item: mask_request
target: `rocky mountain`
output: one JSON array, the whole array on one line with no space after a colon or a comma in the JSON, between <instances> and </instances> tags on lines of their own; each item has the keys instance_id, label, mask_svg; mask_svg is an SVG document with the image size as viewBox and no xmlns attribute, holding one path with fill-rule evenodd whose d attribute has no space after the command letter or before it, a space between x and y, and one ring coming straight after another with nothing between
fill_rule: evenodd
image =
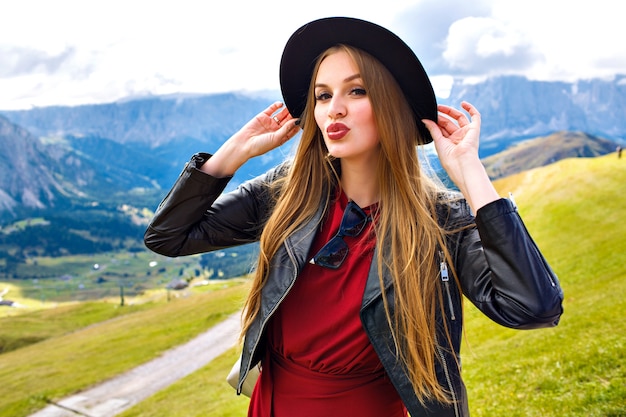
<instances>
[{"instance_id":1,"label":"rocky mountain","mask_svg":"<svg viewBox=\"0 0 626 417\"><path fill-rule=\"evenodd\" d=\"M121 178L108 180L119 184L121 189L129 189L129 179L141 177L151 183L150 187L169 188L191 155L200 151L210 152L216 150L222 142L251 118L270 104L279 99L278 95L249 96L234 94L168 96L144 98L113 103L72 107L54 106L22 111L0 111L5 117L45 142L65 142L90 160L89 167L102 174L110 173L111 168L122 168ZM282 149L255 160L243 168L231 185L235 186L240 181L256 175L278 162L288 150Z\"/></svg>"},{"instance_id":2,"label":"rocky mountain","mask_svg":"<svg viewBox=\"0 0 626 417\"><path fill-rule=\"evenodd\" d=\"M0 213L15 216L24 211L34 212L49 209L61 210L73 205L99 203L110 201L113 195L137 189L151 189L158 185L152 178L157 171L157 167L151 165L139 152L108 139L93 137L78 137L74 136L37 138L25 129L0 116L0 198Z\"/></svg>"},{"instance_id":3,"label":"rocky mountain","mask_svg":"<svg viewBox=\"0 0 626 417\"><path fill-rule=\"evenodd\" d=\"M154 209L192 154L199 151L212 151L248 120L280 96L277 92L254 97L232 93L226 94L151 97L106 104L66 107L58 106L19 111L0 111L0 218L17 218L20 211L55 209L93 204L129 204ZM515 144L537 137L545 138L558 131L576 131L624 145L626 136L626 75L610 80L591 80L574 83L530 81L520 77L493 78L478 84L455 83L448 98L439 101L457 106L464 99L478 106L482 116L481 156L485 158L505 150ZM238 172L231 186L259 174L285 157L291 151L288 145L265 156L251 161ZM527 167L533 166L533 162L523 158ZM552 157L560 152L543 151ZM541 158L535 153L531 159L536 162Z\"/></svg>"},{"instance_id":4,"label":"rocky mountain","mask_svg":"<svg viewBox=\"0 0 626 417\"><path fill-rule=\"evenodd\" d=\"M36 136L67 135L104 137L123 144L134 144L147 150L169 144L174 141L198 140L203 143L217 145L237 130L246 122L272 102L280 99L279 94L259 97L230 93L229 94L160 96L122 101L113 103L70 107L56 106L17 111L0 111L14 123L23 127Z\"/></svg>"},{"instance_id":5,"label":"rocky mountain","mask_svg":"<svg viewBox=\"0 0 626 417\"><path fill-rule=\"evenodd\" d=\"M64 199L66 191L51 168L50 159L45 150L45 145L36 137L23 128L12 123L4 117L0 116L0 212L15 214L24 208L41 209L60 203Z\"/></svg>"},{"instance_id":6,"label":"rocky mountain","mask_svg":"<svg viewBox=\"0 0 626 417\"><path fill-rule=\"evenodd\" d=\"M159 197L160 190L149 176L151 165L136 152L108 139L87 137L38 138L0 115L0 262L0 272L7 274L10 267L32 255L56 256L65 254L90 253L120 249L134 250L141 247L141 237L145 227L146 215L136 207L152 206Z\"/></svg>"},{"instance_id":7,"label":"rocky mountain","mask_svg":"<svg viewBox=\"0 0 626 417\"><path fill-rule=\"evenodd\" d=\"M530 81L521 77L503 77L489 79L479 84L469 85L456 82L452 88L449 98L440 101L457 106L463 99L472 103L480 110L482 119L481 142L481 156L485 157L504 150L513 143L530 138L546 136L559 131L578 131L622 143L626 142L626 74L611 80L596 79L579 81L574 83Z\"/></svg>"},{"instance_id":8,"label":"rocky mountain","mask_svg":"<svg viewBox=\"0 0 626 417\"><path fill-rule=\"evenodd\" d=\"M231 93L225 94L184 96L179 95L145 98L105 104L68 107L48 107L17 111L1 111L8 119L37 136L66 135L87 135L105 138L124 144L135 144L145 149L151 149L177 141L197 140L212 149L237 130L248 120L272 102L280 99L279 91L258 96ZM465 84L459 81L454 82L449 97L438 101L456 106L464 99L479 107L483 121L482 127L483 155L487 156L506 148L511 141L547 135L557 131L580 131L614 140L626 140L626 74L611 80L596 79L579 81L574 83L531 81L522 77L507 76L488 79L478 84Z\"/></svg>"}]
</instances>

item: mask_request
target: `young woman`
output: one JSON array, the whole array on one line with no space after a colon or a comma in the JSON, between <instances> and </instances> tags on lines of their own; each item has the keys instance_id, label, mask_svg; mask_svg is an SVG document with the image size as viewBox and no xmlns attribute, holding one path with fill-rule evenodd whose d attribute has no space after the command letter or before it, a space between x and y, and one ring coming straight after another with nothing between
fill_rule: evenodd
<instances>
[{"instance_id":1,"label":"young woman","mask_svg":"<svg viewBox=\"0 0 626 417\"><path fill-rule=\"evenodd\" d=\"M562 312L562 292L555 276L525 228L511 200L499 198L478 157L480 114L470 103L461 104L468 114L446 106L437 106L429 79L411 49L393 33L372 23L350 18L327 18L308 23L293 34L285 47L279 73L285 105L274 103L225 142L214 154L195 154L157 211L144 236L147 247L166 256L189 255L260 240L260 256L243 317L243 348L239 390L250 369L260 362L262 371L251 397L249 416L309 416L463 416L469 415L465 389L461 378L459 357L462 329L462 294L493 320L507 327L529 329L556 325ZM288 141L301 127L302 133L294 158L229 193L222 193L230 178L243 163ZM434 141L442 165L461 193L446 190L421 169L416 146Z\"/></svg>"}]
</instances>

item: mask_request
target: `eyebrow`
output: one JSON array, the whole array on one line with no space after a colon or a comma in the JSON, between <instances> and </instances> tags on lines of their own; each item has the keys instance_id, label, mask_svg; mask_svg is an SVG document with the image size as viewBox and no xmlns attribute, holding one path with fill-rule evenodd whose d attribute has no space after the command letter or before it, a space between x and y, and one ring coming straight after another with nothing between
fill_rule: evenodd
<instances>
[{"instance_id":1,"label":"eyebrow","mask_svg":"<svg viewBox=\"0 0 626 417\"><path fill-rule=\"evenodd\" d=\"M359 73L357 73L348 77L343 80L343 83L345 83L361 78L361 74ZM316 88L319 87L324 87L327 85L323 83L316 83L314 87Z\"/></svg>"}]
</instances>

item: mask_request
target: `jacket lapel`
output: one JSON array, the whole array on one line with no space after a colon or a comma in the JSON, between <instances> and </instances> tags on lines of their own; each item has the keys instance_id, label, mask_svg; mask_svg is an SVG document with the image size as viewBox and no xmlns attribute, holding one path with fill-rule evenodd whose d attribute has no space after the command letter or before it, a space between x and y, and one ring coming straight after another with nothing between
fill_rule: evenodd
<instances>
[{"instance_id":1,"label":"jacket lapel","mask_svg":"<svg viewBox=\"0 0 626 417\"><path fill-rule=\"evenodd\" d=\"M378 297L382 296L382 293L378 271L378 262L375 248L375 253L372 259L362 300L362 310ZM392 280L386 268L383 268L383 280L386 291L390 289L392 285Z\"/></svg>"}]
</instances>

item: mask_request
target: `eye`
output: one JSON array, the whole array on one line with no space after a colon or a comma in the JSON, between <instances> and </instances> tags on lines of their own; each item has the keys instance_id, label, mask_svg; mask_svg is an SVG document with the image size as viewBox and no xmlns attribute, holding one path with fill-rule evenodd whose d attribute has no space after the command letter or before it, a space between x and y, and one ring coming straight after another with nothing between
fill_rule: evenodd
<instances>
[{"instance_id":1,"label":"eye","mask_svg":"<svg viewBox=\"0 0 626 417\"><path fill-rule=\"evenodd\" d=\"M316 100L319 101L327 100L331 98L331 95L327 92L323 91L318 93L317 93L315 97Z\"/></svg>"},{"instance_id":2,"label":"eye","mask_svg":"<svg viewBox=\"0 0 626 417\"><path fill-rule=\"evenodd\" d=\"M356 87L352 89L350 93L353 95L362 96L366 96L367 94L367 93L365 89L360 87Z\"/></svg>"}]
</instances>

